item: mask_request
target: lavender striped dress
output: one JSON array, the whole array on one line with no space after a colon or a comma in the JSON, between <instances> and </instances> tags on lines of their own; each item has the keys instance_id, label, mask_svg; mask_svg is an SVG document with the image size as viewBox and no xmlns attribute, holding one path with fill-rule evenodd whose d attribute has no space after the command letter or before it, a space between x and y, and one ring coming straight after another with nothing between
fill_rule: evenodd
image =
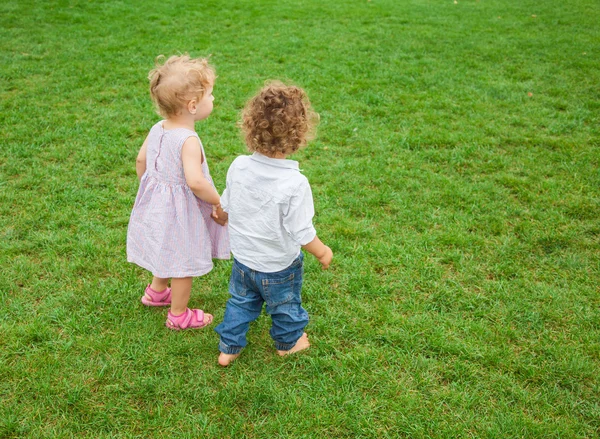
<instances>
[{"instance_id":1,"label":"lavender striped dress","mask_svg":"<svg viewBox=\"0 0 600 439\"><path fill-rule=\"evenodd\" d=\"M212 258L229 259L230 253L227 226L220 226L211 219L212 206L196 197L186 183L181 156L181 149L185 141L192 136L198 137L194 131L182 128L163 130L162 121L152 127L148 139L146 161L146 171L142 177L128 227L127 240L127 260L149 270L154 276L162 278L176 278L202 276L213 269ZM203 147L201 145L204 158L202 166L204 176L212 183Z\"/></svg>"}]
</instances>

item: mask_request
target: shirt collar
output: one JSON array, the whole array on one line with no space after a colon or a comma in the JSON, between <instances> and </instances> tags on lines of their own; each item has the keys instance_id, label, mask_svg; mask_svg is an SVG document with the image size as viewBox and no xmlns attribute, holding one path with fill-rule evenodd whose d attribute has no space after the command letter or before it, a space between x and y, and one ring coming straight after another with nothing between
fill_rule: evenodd
<instances>
[{"instance_id":1,"label":"shirt collar","mask_svg":"<svg viewBox=\"0 0 600 439\"><path fill-rule=\"evenodd\" d=\"M290 169L299 170L299 165L297 161L286 159L279 159L271 158L257 152L254 152L251 157L252 160L265 164L281 168L285 168Z\"/></svg>"}]
</instances>

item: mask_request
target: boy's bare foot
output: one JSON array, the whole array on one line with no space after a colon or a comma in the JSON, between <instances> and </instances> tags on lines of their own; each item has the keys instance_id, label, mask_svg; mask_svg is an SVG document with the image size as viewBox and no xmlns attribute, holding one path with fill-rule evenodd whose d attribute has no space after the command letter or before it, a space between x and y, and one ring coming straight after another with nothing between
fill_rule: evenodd
<instances>
[{"instance_id":1,"label":"boy's bare foot","mask_svg":"<svg viewBox=\"0 0 600 439\"><path fill-rule=\"evenodd\" d=\"M310 345L307 334L303 332L303 334L293 347L290 350L286 351L277 350L278 355L283 356L289 354L290 354L304 350L310 347Z\"/></svg>"},{"instance_id":2,"label":"boy's bare foot","mask_svg":"<svg viewBox=\"0 0 600 439\"><path fill-rule=\"evenodd\" d=\"M219 365L223 367L226 367L234 361L241 354L230 354L220 353L218 360Z\"/></svg>"}]
</instances>

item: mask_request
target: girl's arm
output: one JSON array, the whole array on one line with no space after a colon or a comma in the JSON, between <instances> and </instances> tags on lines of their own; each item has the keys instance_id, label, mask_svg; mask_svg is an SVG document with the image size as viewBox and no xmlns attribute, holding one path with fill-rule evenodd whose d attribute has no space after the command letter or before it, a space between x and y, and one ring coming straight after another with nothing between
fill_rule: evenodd
<instances>
[{"instance_id":1,"label":"girl's arm","mask_svg":"<svg viewBox=\"0 0 600 439\"><path fill-rule=\"evenodd\" d=\"M220 197L216 190L212 185L205 177L202 171L203 156L199 141L196 137L189 137L183 145L181 154L186 182L194 194L200 199L213 205L218 205L220 202Z\"/></svg>"},{"instance_id":2,"label":"girl's arm","mask_svg":"<svg viewBox=\"0 0 600 439\"><path fill-rule=\"evenodd\" d=\"M140 150L136 159L136 171L139 181L142 177L146 170L146 155L147 149L148 137L147 137L144 142Z\"/></svg>"}]
</instances>

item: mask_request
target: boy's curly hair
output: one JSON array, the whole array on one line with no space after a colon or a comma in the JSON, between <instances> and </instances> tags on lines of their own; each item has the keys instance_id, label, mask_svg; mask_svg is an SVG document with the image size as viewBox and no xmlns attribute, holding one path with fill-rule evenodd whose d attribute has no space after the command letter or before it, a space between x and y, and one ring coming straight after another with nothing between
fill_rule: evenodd
<instances>
[{"instance_id":1,"label":"boy's curly hair","mask_svg":"<svg viewBox=\"0 0 600 439\"><path fill-rule=\"evenodd\" d=\"M165 118L177 115L186 104L193 99L201 99L208 88L214 85L216 77L214 68L208 64L208 60L204 58L193 59L188 54L178 56L174 55L165 60L165 56L161 55L156 58L156 67L149 72L150 92L158 113Z\"/></svg>"},{"instance_id":2,"label":"boy's curly hair","mask_svg":"<svg viewBox=\"0 0 600 439\"><path fill-rule=\"evenodd\" d=\"M279 152L288 155L293 153L308 143L314 136L319 115L312 110L307 94L301 88L294 86L288 86L278 81L273 81L265 85L256 96L249 101L242 112L241 128L245 138L245 142L249 150L272 156Z\"/></svg>"}]
</instances>

